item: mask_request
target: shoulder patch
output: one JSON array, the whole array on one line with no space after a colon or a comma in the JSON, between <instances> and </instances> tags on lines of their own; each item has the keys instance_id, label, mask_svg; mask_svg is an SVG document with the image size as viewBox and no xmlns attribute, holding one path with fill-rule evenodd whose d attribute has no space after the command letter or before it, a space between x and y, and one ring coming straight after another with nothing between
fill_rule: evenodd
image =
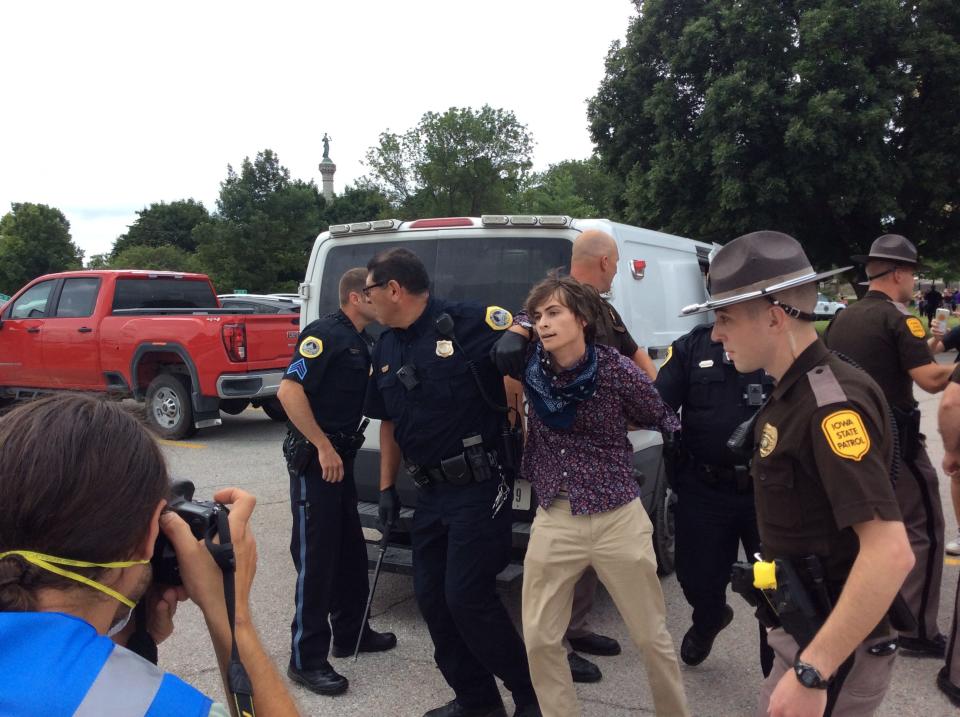
<instances>
[{"instance_id":1,"label":"shoulder patch","mask_svg":"<svg viewBox=\"0 0 960 717\"><path fill-rule=\"evenodd\" d=\"M673 343L668 347L666 357L660 367L661 369L669 362L673 355Z\"/></svg>"},{"instance_id":2,"label":"shoulder patch","mask_svg":"<svg viewBox=\"0 0 960 717\"><path fill-rule=\"evenodd\" d=\"M870 450L871 442L861 417L855 410L845 409L829 414L821 423L821 428L832 451L842 458L858 461Z\"/></svg>"},{"instance_id":3,"label":"shoulder patch","mask_svg":"<svg viewBox=\"0 0 960 717\"><path fill-rule=\"evenodd\" d=\"M512 324L513 318L510 312L498 306L487 306L485 316L485 321L490 328L496 331L501 331L506 329Z\"/></svg>"},{"instance_id":4,"label":"shoulder patch","mask_svg":"<svg viewBox=\"0 0 960 717\"><path fill-rule=\"evenodd\" d=\"M912 335L918 338L925 338L926 333L920 320L913 316L911 316L906 319L906 324Z\"/></svg>"},{"instance_id":5,"label":"shoulder patch","mask_svg":"<svg viewBox=\"0 0 960 717\"><path fill-rule=\"evenodd\" d=\"M817 402L817 407L823 407L830 404L846 402L847 397L843 389L829 365L822 365L816 367L807 373L808 380Z\"/></svg>"},{"instance_id":6,"label":"shoulder patch","mask_svg":"<svg viewBox=\"0 0 960 717\"><path fill-rule=\"evenodd\" d=\"M300 343L299 350L300 355L310 359L315 358L321 354L323 350L323 342L318 338L312 336L308 336Z\"/></svg>"}]
</instances>

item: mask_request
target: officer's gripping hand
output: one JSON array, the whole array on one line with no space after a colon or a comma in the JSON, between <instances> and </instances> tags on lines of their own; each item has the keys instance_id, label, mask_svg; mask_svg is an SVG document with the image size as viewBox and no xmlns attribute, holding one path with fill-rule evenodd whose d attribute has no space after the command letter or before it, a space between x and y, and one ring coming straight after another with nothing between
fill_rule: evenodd
<instances>
[{"instance_id":1,"label":"officer's gripping hand","mask_svg":"<svg viewBox=\"0 0 960 717\"><path fill-rule=\"evenodd\" d=\"M397 525L399 518L400 509L401 505L399 496L395 486L391 486L381 491L379 502L379 510L378 515L380 526L382 532L387 532L390 527Z\"/></svg>"},{"instance_id":2,"label":"officer's gripping hand","mask_svg":"<svg viewBox=\"0 0 960 717\"><path fill-rule=\"evenodd\" d=\"M344 473L342 459L331 444L328 441L325 446L318 446L317 451L322 474L322 479L327 482L335 483L343 481Z\"/></svg>"},{"instance_id":3,"label":"officer's gripping hand","mask_svg":"<svg viewBox=\"0 0 960 717\"><path fill-rule=\"evenodd\" d=\"M518 379L522 376L526 363L526 356L529 339L521 334L508 329L491 348L490 357L500 374L509 375Z\"/></svg>"}]
</instances>

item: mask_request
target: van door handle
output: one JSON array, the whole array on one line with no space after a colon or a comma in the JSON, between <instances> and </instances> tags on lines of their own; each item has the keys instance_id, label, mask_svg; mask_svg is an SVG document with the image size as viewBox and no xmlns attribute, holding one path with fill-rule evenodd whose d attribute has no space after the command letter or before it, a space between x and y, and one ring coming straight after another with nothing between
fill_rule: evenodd
<instances>
[{"instance_id":1,"label":"van door handle","mask_svg":"<svg viewBox=\"0 0 960 717\"><path fill-rule=\"evenodd\" d=\"M40 331L40 327L28 327L26 330L27 333L39 333Z\"/></svg>"},{"instance_id":2,"label":"van door handle","mask_svg":"<svg viewBox=\"0 0 960 717\"><path fill-rule=\"evenodd\" d=\"M89 333L93 331L93 329L88 327L80 327L79 329L78 327L78 332L83 333Z\"/></svg>"}]
</instances>

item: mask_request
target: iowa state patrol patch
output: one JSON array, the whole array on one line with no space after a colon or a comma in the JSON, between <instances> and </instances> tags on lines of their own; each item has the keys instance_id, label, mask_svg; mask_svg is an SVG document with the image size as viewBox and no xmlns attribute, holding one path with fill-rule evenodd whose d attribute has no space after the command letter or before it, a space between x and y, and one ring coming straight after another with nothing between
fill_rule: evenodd
<instances>
[{"instance_id":1,"label":"iowa state patrol patch","mask_svg":"<svg viewBox=\"0 0 960 717\"><path fill-rule=\"evenodd\" d=\"M511 313L505 309L497 306L489 306L486 310L485 321L490 328L497 331L501 331L506 329L512 324L513 318Z\"/></svg>"},{"instance_id":2,"label":"iowa state patrol patch","mask_svg":"<svg viewBox=\"0 0 960 717\"><path fill-rule=\"evenodd\" d=\"M918 338L925 338L926 333L921 322L918 318L912 316L906 319L906 324L912 335Z\"/></svg>"},{"instance_id":3,"label":"iowa state patrol patch","mask_svg":"<svg viewBox=\"0 0 960 717\"><path fill-rule=\"evenodd\" d=\"M837 455L843 458L858 461L869 451L871 443L862 419L855 410L846 409L832 413L822 420L821 427L823 432L832 451Z\"/></svg>"},{"instance_id":4,"label":"iowa state patrol patch","mask_svg":"<svg viewBox=\"0 0 960 717\"><path fill-rule=\"evenodd\" d=\"M777 445L778 439L778 432L776 427L767 422L762 429L759 450L760 455L763 459L768 456L773 452Z\"/></svg>"},{"instance_id":5,"label":"iowa state patrol patch","mask_svg":"<svg viewBox=\"0 0 960 717\"><path fill-rule=\"evenodd\" d=\"M300 343L299 350L300 355L309 359L315 358L321 354L323 350L323 341L315 337L308 336Z\"/></svg>"}]
</instances>

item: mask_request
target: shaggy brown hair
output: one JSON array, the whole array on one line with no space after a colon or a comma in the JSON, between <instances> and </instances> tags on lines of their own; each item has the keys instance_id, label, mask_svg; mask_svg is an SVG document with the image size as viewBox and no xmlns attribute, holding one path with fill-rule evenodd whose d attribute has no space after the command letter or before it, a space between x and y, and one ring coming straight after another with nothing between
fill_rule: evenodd
<instances>
[{"instance_id":1,"label":"shaggy brown hair","mask_svg":"<svg viewBox=\"0 0 960 717\"><path fill-rule=\"evenodd\" d=\"M586 341L592 343L595 339L601 299L595 288L584 284L569 276L560 276L554 272L533 287L527 297L524 308L532 322L535 309L548 301L554 296L580 320L586 323L584 331Z\"/></svg>"}]
</instances>

